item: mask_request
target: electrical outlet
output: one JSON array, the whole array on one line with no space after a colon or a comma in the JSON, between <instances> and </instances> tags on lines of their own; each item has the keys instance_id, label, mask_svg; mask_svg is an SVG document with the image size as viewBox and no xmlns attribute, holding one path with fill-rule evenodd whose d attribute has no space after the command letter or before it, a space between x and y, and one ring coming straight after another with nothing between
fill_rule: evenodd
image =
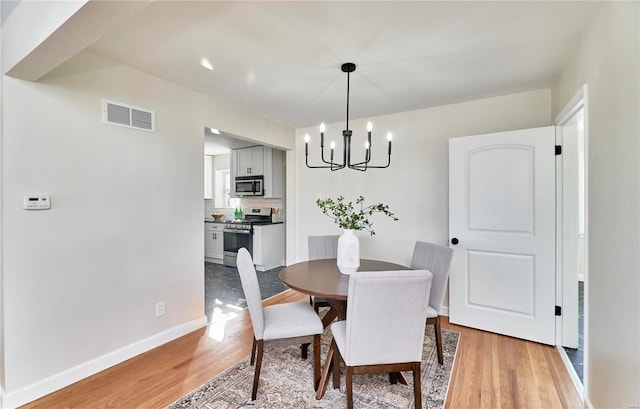
<instances>
[{"instance_id":1,"label":"electrical outlet","mask_svg":"<svg viewBox=\"0 0 640 409\"><path fill-rule=\"evenodd\" d=\"M156 304L156 317L159 317L165 315L165 303L164 301Z\"/></svg>"}]
</instances>

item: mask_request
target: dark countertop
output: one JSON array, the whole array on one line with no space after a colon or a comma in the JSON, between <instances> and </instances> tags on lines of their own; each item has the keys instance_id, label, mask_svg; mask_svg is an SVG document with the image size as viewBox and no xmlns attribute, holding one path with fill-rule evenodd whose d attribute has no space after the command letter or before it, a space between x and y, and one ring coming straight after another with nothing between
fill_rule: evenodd
<instances>
[{"instance_id":1,"label":"dark countertop","mask_svg":"<svg viewBox=\"0 0 640 409\"><path fill-rule=\"evenodd\" d=\"M221 221L209 220L204 220L205 223L225 224L226 224L226 222L222 220ZM272 222L268 224L261 224L261 226L265 226L277 224L281 224L285 223L282 221L278 221L280 222Z\"/></svg>"}]
</instances>

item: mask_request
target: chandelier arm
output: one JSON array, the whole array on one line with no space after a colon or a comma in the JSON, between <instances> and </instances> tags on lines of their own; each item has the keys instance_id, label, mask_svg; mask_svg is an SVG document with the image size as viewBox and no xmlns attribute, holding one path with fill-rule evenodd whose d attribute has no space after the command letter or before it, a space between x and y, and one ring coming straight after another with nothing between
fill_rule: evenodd
<instances>
[{"instance_id":1,"label":"chandelier arm","mask_svg":"<svg viewBox=\"0 0 640 409\"><path fill-rule=\"evenodd\" d=\"M388 159L386 165L369 165L368 162L363 162L355 164L353 164L349 167L353 169L358 168L364 168L365 170L368 168L378 168L376 169L388 168L390 165L390 159L391 157L390 148L388 154Z\"/></svg>"},{"instance_id":2,"label":"chandelier arm","mask_svg":"<svg viewBox=\"0 0 640 409\"><path fill-rule=\"evenodd\" d=\"M363 172L364 172L368 169L366 167L362 168L364 167L359 167L352 165L350 165L349 168L355 170Z\"/></svg>"},{"instance_id":3,"label":"chandelier arm","mask_svg":"<svg viewBox=\"0 0 640 409\"><path fill-rule=\"evenodd\" d=\"M322 162L324 162L325 164L329 164L333 163L331 161L327 161L324 156L324 148L322 145L321 150L321 158Z\"/></svg>"},{"instance_id":4,"label":"chandelier arm","mask_svg":"<svg viewBox=\"0 0 640 409\"><path fill-rule=\"evenodd\" d=\"M388 160L386 165L371 165L365 164L365 166L363 166L359 164L354 164L350 166L348 168L360 170L364 170L374 168L379 169L388 168L390 165L390 155L388 155Z\"/></svg>"},{"instance_id":5,"label":"chandelier arm","mask_svg":"<svg viewBox=\"0 0 640 409\"><path fill-rule=\"evenodd\" d=\"M365 165L369 163L371 159L371 148L367 149L366 148L365 156L365 160L362 162L355 163L353 164L349 164L352 166L360 166Z\"/></svg>"},{"instance_id":6,"label":"chandelier arm","mask_svg":"<svg viewBox=\"0 0 640 409\"><path fill-rule=\"evenodd\" d=\"M332 170L338 170L343 168L346 166L343 164L339 164L331 162L325 162L329 164L327 165L310 165L308 161L308 155L305 155L305 163L308 168L329 168Z\"/></svg>"},{"instance_id":7,"label":"chandelier arm","mask_svg":"<svg viewBox=\"0 0 640 409\"><path fill-rule=\"evenodd\" d=\"M339 170L344 168L345 167L344 165L340 165L334 164L333 166L331 165L309 165L307 161L306 167L307 166L309 168L319 169L324 168L334 170Z\"/></svg>"}]
</instances>

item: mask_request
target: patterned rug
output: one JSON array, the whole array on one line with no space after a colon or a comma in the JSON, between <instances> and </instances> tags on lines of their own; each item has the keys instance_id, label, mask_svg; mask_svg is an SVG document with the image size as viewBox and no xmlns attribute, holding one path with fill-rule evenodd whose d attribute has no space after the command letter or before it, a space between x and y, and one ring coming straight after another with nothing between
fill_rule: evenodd
<instances>
[{"instance_id":1,"label":"patterned rug","mask_svg":"<svg viewBox=\"0 0 640 409\"><path fill-rule=\"evenodd\" d=\"M313 388L313 367L312 348L309 349L309 358L301 361L300 346L295 346L265 349L256 401L251 401L250 397L255 367L249 365L248 357L182 398L167 407L167 409L233 409L248 408L255 409L346 408L345 381L342 375L340 389L333 389L331 377L325 396L322 400L316 400ZM444 366L439 366L437 359L433 326L426 326L421 373L423 408L443 408L459 337L457 332L443 330ZM387 374L376 374L354 375L353 382L354 408L414 408L413 391L413 377L411 372L403 372L408 385L391 385ZM331 337L329 328L322 336L321 356L323 365Z\"/></svg>"}]
</instances>

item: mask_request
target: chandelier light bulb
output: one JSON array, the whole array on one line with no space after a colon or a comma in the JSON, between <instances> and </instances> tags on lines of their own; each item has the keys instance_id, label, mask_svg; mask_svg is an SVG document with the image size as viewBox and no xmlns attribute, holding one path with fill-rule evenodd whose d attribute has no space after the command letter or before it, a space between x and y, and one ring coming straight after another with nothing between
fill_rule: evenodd
<instances>
[{"instance_id":1,"label":"chandelier light bulb","mask_svg":"<svg viewBox=\"0 0 640 409\"><path fill-rule=\"evenodd\" d=\"M367 149L367 151L370 147L370 146L369 142L365 142L365 149Z\"/></svg>"},{"instance_id":2,"label":"chandelier light bulb","mask_svg":"<svg viewBox=\"0 0 640 409\"><path fill-rule=\"evenodd\" d=\"M322 122L320 125L320 132L323 133L324 133L326 128L324 123Z\"/></svg>"},{"instance_id":3,"label":"chandelier light bulb","mask_svg":"<svg viewBox=\"0 0 640 409\"><path fill-rule=\"evenodd\" d=\"M370 132L372 131L372 127L373 127L371 122L369 121L367 124L367 131Z\"/></svg>"},{"instance_id":4,"label":"chandelier light bulb","mask_svg":"<svg viewBox=\"0 0 640 409\"><path fill-rule=\"evenodd\" d=\"M392 140L392 136L391 132L388 132L387 135L387 139L390 143Z\"/></svg>"},{"instance_id":5,"label":"chandelier light bulb","mask_svg":"<svg viewBox=\"0 0 640 409\"><path fill-rule=\"evenodd\" d=\"M305 143L309 143L310 139L310 137L307 133L304 138Z\"/></svg>"}]
</instances>

